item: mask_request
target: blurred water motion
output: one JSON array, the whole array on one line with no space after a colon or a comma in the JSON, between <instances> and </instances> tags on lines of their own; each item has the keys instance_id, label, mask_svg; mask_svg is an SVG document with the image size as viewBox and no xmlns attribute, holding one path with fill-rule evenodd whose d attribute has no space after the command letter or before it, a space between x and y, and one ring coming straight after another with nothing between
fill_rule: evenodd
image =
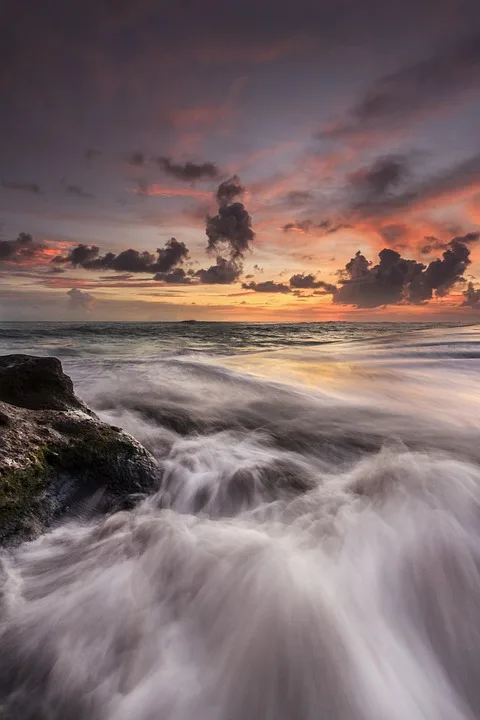
<instances>
[{"instance_id":1,"label":"blurred water motion","mask_svg":"<svg viewBox=\"0 0 480 720\"><path fill-rule=\"evenodd\" d=\"M237 353L207 352L158 352L144 339L141 356L136 354L130 340L104 334L97 354L81 336L64 363L82 397L105 419L126 428L155 453L165 469L162 488L133 510L102 519L87 515L1 556L0 633L0 717L10 720L275 720L471 720L480 717L478 646L480 642L480 332L478 328L444 328L397 333L392 326L389 333L367 330L326 343L310 329L309 345L279 340L267 349L251 342ZM25 347L28 339L15 337L3 339L5 352Z\"/></svg>"}]
</instances>

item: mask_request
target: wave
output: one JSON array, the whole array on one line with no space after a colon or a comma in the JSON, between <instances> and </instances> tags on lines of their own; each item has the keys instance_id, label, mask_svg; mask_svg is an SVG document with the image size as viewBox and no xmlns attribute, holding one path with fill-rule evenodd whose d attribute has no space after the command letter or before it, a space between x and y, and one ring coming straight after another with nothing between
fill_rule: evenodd
<instances>
[{"instance_id":1,"label":"wave","mask_svg":"<svg viewBox=\"0 0 480 720\"><path fill-rule=\"evenodd\" d=\"M162 487L131 510L100 519L87 512L36 540L1 555L0 628L0 716L9 720L188 720L316 720L321 717L336 720L472 720L480 716L477 649L480 626L480 449L478 441L477 355L465 355L463 342L478 348L477 331L451 331L450 336L394 339L389 343L361 343L297 352L285 351L239 360L163 359L130 367L111 358L102 364L72 360L80 393L102 417L131 431L155 453L163 468Z\"/></svg>"}]
</instances>

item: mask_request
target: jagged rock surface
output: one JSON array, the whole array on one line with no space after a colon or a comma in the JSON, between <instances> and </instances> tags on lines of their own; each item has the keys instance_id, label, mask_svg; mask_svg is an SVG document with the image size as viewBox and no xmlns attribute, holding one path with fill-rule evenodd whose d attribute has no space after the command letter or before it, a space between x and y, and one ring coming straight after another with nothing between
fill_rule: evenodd
<instances>
[{"instance_id":1,"label":"jagged rock surface","mask_svg":"<svg viewBox=\"0 0 480 720\"><path fill-rule=\"evenodd\" d=\"M159 469L155 459L132 437L118 428L105 424L75 396L71 379L63 373L60 361L55 358L34 357L23 355L0 356L0 544L36 536L56 518L70 509L93 499L96 510L109 511L127 502L132 495L150 492L158 485Z\"/></svg>"}]
</instances>

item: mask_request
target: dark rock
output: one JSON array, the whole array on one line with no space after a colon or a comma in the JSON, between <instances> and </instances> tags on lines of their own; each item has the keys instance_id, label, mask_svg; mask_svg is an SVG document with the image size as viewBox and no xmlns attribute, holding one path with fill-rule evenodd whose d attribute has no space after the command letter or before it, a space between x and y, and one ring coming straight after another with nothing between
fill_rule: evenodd
<instances>
[{"instance_id":1,"label":"dark rock","mask_svg":"<svg viewBox=\"0 0 480 720\"><path fill-rule=\"evenodd\" d=\"M8 415L5 413L0 411L0 426L7 426L10 424L10 420Z\"/></svg>"},{"instance_id":2,"label":"dark rock","mask_svg":"<svg viewBox=\"0 0 480 720\"><path fill-rule=\"evenodd\" d=\"M134 503L158 487L160 471L155 459L132 437L120 429L101 422L74 394L71 379L62 372L61 362L54 358L35 358L11 355L0 358L0 403L0 544L33 537L77 505L94 507L96 512L109 512Z\"/></svg>"},{"instance_id":3,"label":"dark rock","mask_svg":"<svg viewBox=\"0 0 480 720\"><path fill-rule=\"evenodd\" d=\"M86 406L75 396L72 382L69 376L63 373L61 362L55 357L39 357L17 354L0 356L0 400L15 406L37 410L47 409L58 410L65 410L75 408L86 410Z\"/></svg>"}]
</instances>

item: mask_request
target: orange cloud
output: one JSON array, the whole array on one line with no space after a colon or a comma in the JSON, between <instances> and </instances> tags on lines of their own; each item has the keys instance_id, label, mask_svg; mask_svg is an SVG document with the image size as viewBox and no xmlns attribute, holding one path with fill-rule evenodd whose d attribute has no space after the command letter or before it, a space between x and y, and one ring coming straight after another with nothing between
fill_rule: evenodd
<instances>
[{"instance_id":1,"label":"orange cloud","mask_svg":"<svg viewBox=\"0 0 480 720\"><path fill-rule=\"evenodd\" d=\"M179 187L175 188L162 186L155 183L153 184L140 187L132 188L132 192L138 195L170 197L189 197L202 200L211 200L212 196L212 192L206 192L187 187Z\"/></svg>"}]
</instances>

